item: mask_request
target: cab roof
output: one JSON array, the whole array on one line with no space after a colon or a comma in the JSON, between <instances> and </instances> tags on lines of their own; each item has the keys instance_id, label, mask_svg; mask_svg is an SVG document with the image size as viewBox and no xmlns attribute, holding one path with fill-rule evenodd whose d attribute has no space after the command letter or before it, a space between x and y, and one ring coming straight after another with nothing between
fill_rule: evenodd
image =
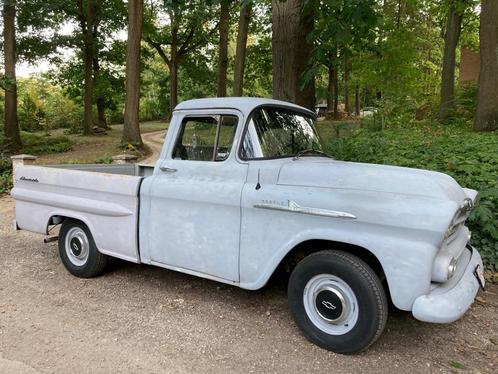
<instances>
[{"instance_id":1,"label":"cab roof","mask_svg":"<svg viewBox=\"0 0 498 374\"><path fill-rule=\"evenodd\" d=\"M305 108L292 103L278 100L264 98L250 97L222 97L218 98L206 98L187 100L182 102L175 107L175 111L186 110L211 109L236 109L243 113L246 117L257 107L263 105L269 105L282 106L307 112L314 117L315 113Z\"/></svg>"}]
</instances>

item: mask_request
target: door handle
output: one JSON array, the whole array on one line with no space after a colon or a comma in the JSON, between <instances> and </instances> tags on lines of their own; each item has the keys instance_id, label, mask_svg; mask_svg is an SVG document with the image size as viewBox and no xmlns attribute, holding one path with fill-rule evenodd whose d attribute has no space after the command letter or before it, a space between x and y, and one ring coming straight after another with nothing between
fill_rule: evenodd
<instances>
[{"instance_id":1,"label":"door handle","mask_svg":"<svg viewBox=\"0 0 498 374\"><path fill-rule=\"evenodd\" d=\"M167 173L172 173L177 172L177 169L173 168L171 168L164 166L160 166L160 170Z\"/></svg>"}]
</instances>

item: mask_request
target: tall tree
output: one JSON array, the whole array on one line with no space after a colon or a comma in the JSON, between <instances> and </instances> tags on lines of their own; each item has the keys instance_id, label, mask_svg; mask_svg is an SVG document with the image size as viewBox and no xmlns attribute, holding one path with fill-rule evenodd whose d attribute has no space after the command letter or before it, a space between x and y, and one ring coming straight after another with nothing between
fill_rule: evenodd
<instances>
[{"instance_id":1,"label":"tall tree","mask_svg":"<svg viewBox=\"0 0 498 374\"><path fill-rule=\"evenodd\" d=\"M97 13L99 11L102 4L102 0L88 0L85 2L82 0L78 0L80 8L79 19L82 35L83 33L83 49L84 71L84 107L83 132L86 136L92 133L93 123L93 82L94 84L93 71L95 42L94 35L94 25L96 21Z\"/></svg>"},{"instance_id":2,"label":"tall tree","mask_svg":"<svg viewBox=\"0 0 498 374\"><path fill-rule=\"evenodd\" d=\"M16 32L15 28L16 8L16 0L4 0L3 13L4 30L3 34L4 40L5 86L5 122L4 133L8 149L12 152L18 151L22 145L18 124L17 111L17 100L16 63Z\"/></svg>"},{"instance_id":3,"label":"tall tree","mask_svg":"<svg viewBox=\"0 0 498 374\"><path fill-rule=\"evenodd\" d=\"M68 21L79 26L73 28L71 33L55 34L51 39L56 46L62 46L73 49L76 53L70 60L62 58L59 53L53 53L53 63L59 68L51 72L52 77L67 88L67 92L75 99L79 100L83 97L84 107L83 129L86 134L91 134L94 123L93 119L94 105L96 103L98 127L106 127L105 109L112 105L115 97L111 92L115 93L124 83L124 73L119 67L124 66L125 56L125 43L115 38L115 33L123 29L126 25L126 6L122 0L76 0L72 1L62 0L45 0L46 6L42 5L45 9L46 17L53 24L46 29L58 30L61 24ZM40 2L44 0L29 0Z\"/></svg>"},{"instance_id":4,"label":"tall tree","mask_svg":"<svg viewBox=\"0 0 498 374\"><path fill-rule=\"evenodd\" d=\"M498 129L498 59L497 55L498 45L498 29L496 21L498 17L498 0L482 0L481 4L480 27L479 31L480 41L480 70L479 81L478 102L474 125L475 131L492 131Z\"/></svg>"},{"instance_id":5,"label":"tall tree","mask_svg":"<svg viewBox=\"0 0 498 374\"><path fill-rule=\"evenodd\" d=\"M167 66L169 71L170 103L166 117L170 117L172 111L176 106L178 102L178 81L179 69L183 59L189 54L205 46L218 27L218 24L212 25L211 19L212 7L204 2L199 0L186 2L175 0L162 3L160 7L150 8L150 16L145 20L144 31L144 38L149 45L156 50L158 54ZM166 13L169 23L165 25L161 20L162 12Z\"/></svg>"},{"instance_id":6,"label":"tall tree","mask_svg":"<svg viewBox=\"0 0 498 374\"><path fill-rule=\"evenodd\" d=\"M122 29L125 24L124 20L126 11L122 0L51 0L45 2L53 15L50 19L59 19L59 27L62 22L69 22L77 25L70 34L56 35L54 39L61 46L74 49L77 53L75 57L70 62L57 56L54 61L61 69L56 73L64 79L72 82L82 96L84 104L83 123L83 132L91 135L93 126L93 105L96 100L101 123L103 119L103 106L106 102L104 92L98 88L103 86L101 76L104 69L107 76L108 69L102 64L101 51L110 43L107 43L115 32ZM64 71L69 65L71 72ZM62 77L67 73L71 76ZM82 79L84 83L80 88Z\"/></svg>"},{"instance_id":7,"label":"tall tree","mask_svg":"<svg viewBox=\"0 0 498 374\"><path fill-rule=\"evenodd\" d=\"M327 113L333 112L333 119L338 119L339 116L338 111L338 99L339 95L338 78L338 71L339 67L338 60L337 51L336 49L329 55L329 61L327 66L328 72L327 102Z\"/></svg>"},{"instance_id":8,"label":"tall tree","mask_svg":"<svg viewBox=\"0 0 498 374\"><path fill-rule=\"evenodd\" d=\"M350 101L349 92L350 68L351 70L349 56L345 55L344 60L344 98L345 110L348 115L352 114L351 113Z\"/></svg>"},{"instance_id":9,"label":"tall tree","mask_svg":"<svg viewBox=\"0 0 498 374\"><path fill-rule=\"evenodd\" d=\"M98 28L100 20L97 20L93 27L94 50L93 59L93 76L94 80L93 87L98 87L101 79L100 72L100 65L99 46L98 48L99 41ZM98 90L96 99L97 109L98 128L105 129L107 126L105 114L105 100L102 91Z\"/></svg>"},{"instance_id":10,"label":"tall tree","mask_svg":"<svg viewBox=\"0 0 498 374\"><path fill-rule=\"evenodd\" d=\"M375 9L375 2L371 0L321 0L318 4L315 28L311 36L315 42L315 46L312 58L312 69L318 70L319 66L325 66L328 72L327 101L328 112L332 112L335 119L339 117L338 107L339 89L339 69L344 68L344 95L348 113L350 110L348 85L351 69L350 57L356 49L371 49L376 36L374 31L378 23L379 17Z\"/></svg>"},{"instance_id":11,"label":"tall tree","mask_svg":"<svg viewBox=\"0 0 498 374\"><path fill-rule=\"evenodd\" d=\"M302 79L310 61L314 45L307 38L313 30L314 16L311 7L305 7L306 0L272 0L272 30L273 34L272 41L273 75L273 98L292 102L314 110L315 102L315 83L313 75L308 77L307 82Z\"/></svg>"},{"instance_id":12,"label":"tall tree","mask_svg":"<svg viewBox=\"0 0 498 374\"><path fill-rule=\"evenodd\" d=\"M450 0L448 8L446 27L444 38L444 49L441 86L440 91L439 118L441 120L445 120L451 113L454 108L455 65L456 63L456 50L460 36L462 27L463 12L461 6L460 0Z\"/></svg>"},{"instance_id":13,"label":"tall tree","mask_svg":"<svg viewBox=\"0 0 498 374\"><path fill-rule=\"evenodd\" d=\"M143 0L128 0L128 35L126 65L126 94L125 105L124 124L122 140L123 143L130 143L136 145L142 145L142 141L140 133L139 120L140 75L140 45L142 33L143 15Z\"/></svg>"},{"instance_id":14,"label":"tall tree","mask_svg":"<svg viewBox=\"0 0 498 374\"><path fill-rule=\"evenodd\" d=\"M355 115L358 116L360 115L360 91L358 83L355 87Z\"/></svg>"},{"instance_id":15,"label":"tall tree","mask_svg":"<svg viewBox=\"0 0 498 374\"><path fill-rule=\"evenodd\" d=\"M252 1L242 0L238 24L238 29L234 69L233 92L233 96L243 96L243 88L245 64L248 33L248 32L251 15L252 5Z\"/></svg>"},{"instance_id":16,"label":"tall tree","mask_svg":"<svg viewBox=\"0 0 498 374\"><path fill-rule=\"evenodd\" d=\"M97 109L97 113L98 127L102 129L107 128L107 123L105 115L105 100L102 92L98 92L96 101ZM93 61L93 71L94 81L93 85L94 87L98 85L101 78L100 73L100 64L96 50Z\"/></svg>"},{"instance_id":17,"label":"tall tree","mask_svg":"<svg viewBox=\"0 0 498 374\"><path fill-rule=\"evenodd\" d=\"M229 36L230 4L230 0L220 0L220 10L219 33L219 39L218 62L217 97L223 97L227 96L227 80L228 58L228 42Z\"/></svg>"}]
</instances>

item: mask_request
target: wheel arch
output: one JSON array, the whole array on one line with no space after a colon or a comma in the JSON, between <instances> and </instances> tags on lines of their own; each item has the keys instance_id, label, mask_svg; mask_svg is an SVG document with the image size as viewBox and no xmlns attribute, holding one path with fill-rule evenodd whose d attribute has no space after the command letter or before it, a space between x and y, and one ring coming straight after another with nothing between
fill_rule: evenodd
<instances>
[{"instance_id":1,"label":"wheel arch","mask_svg":"<svg viewBox=\"0 0 498 374\"><path fill-rule=\"evenodd\" d=\"M65 220L69 219L73 220L78 221L85 225L88 229L94 238L93 232L93 228L89 221L83 217L77 214L61 212L56 213L56 212L50 214L50 215L46 221L46 233L49 234L49 226L54 225L62 224Z\"/></svg>"},{"instance_id":2,"label":"wheel arch","mask_svg":"<svg viewBox=\"0 0 498 374\"><path fill-rule=\"evenodd\" d=\"M381 280L385 279L384 270L381 263L375 254L367 248L357 245L339 241L318 239L311 239L299 243L289 250L287 254L281 260L277 268L287 268L290 272L297 264L297 263L305 257L313 253L323 250L340 250L352 254L366 262L374 271Z\"/></svg>"},{"instance_id":3,"label":"wheel arch","mask_svg":"<svg viewBox=\"0 0 498 374\"><path fill-rule=\"evenodd\" d=\"M345 242L325 239L309 239L301 242L292 247L282 259L271 275L268 281L277 273L283 271L290 273L301 260L314 253L324 250L338 250L349 253L363 260L375 273L379 278L389 299L391 298L389 287L384 269L378 257L370 250L364 247L358 245Z\"/></svg>"}]
</instances>

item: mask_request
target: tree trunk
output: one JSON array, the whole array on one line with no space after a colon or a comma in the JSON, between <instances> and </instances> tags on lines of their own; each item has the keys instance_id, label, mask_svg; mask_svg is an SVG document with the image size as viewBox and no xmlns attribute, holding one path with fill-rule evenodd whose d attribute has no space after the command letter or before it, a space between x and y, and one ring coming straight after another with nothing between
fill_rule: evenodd
<instances>
[{"instance_id":1,"label":"tree trunk","mask_svg":"<svg viewBox=\"0 0 498 374\"><path fill-rule=\"evenodd\" d=\"M480 27L479 33L480 39L480 69L479 82L478 101L474 125L474 130L479 131L492 131L498 129L498 58L497 54L498 46L498 28L496 22L498 15L498 1L494 0L482 0L481 4Z\"/></svg>"},{"instance_id":2,"label":"tree trunk","mask_svg":"<svg viewBox=\"0 0 498 374\"><path fill-rule=\"evenodd\" d=\"M106 129L108 128L106 119L105 114L105 100L103 96L99 95L96 101L97 107L98 123L98 127L102 129Z\"/></svg>"},{"instance_id":3,"label":"tree trunk","mask_svg":"<svg viewBox=\"0 0 498 374\"><path fill-rule=\"evenodd\" d=\"M219 30L220 35L219 42L219 54L218 69L217 92L217 97L223 97L227 96L227 79L228 57L228 44L229 22L230 13L229 10L229 0L222 0L221 3L220 13Z\"/></svg>"},{"instance_id":4,"label":"tree trunk","mask_svg":"<svg viewBox=\"0 0 498 374\"><path fill-rule=\"evenodd\" d=\"M82 26L82 30L84 34L84 48L83 52L84 56L84 109L83 130L83 134L88 135L92 134L93 120L93 69L94 47L93 29L94 13L94 6L93 1L87 0L86 13L85 21Z\"/></svg>"},{"instance_id":5,"label":"tree trunk","mask_svg":"<svg viewBox=\"0 0 498 374\"><path fill-rule=\"evenodd\" d=\"M314 111L315 101L315 91L314 76L305 83L301 77L309 65L313 46L306 38L313 29L313 13L303 13L304 0L272 0L272 34L273 86L273 98L293 102Z\"/></svg>"},{"instance_id":6,"label":"tree trunk","mask_svg":"<svg viewBox=\"0 0 498 374\"><path fill-rule=\"evenodd\" d=\"M170 112L168 116L168 118L170 118L173 110L177 106L178 102L178 62L175 62L172 58L172 63L170 67Z\"/></svg>"},{"instance_id":7,"label":"tree trunk","mask_svg":"<svg viewBox=\"0 0 498 374\"><path fill-rule=\"evenodd\" d=\"M97 120L98 127L102 129L106 129L107 125L105 115L105 101L102 93L99 88L100 72L99 56L98 39L98 22L95 22L93 26L94 55L93 58L93 68L94 90L96 86L99 89L96 101L97 105L97 114L98 122Z\"/></svg>"},{"instance_id":8,"label":"tree trunk","mask_svg":"<svg viewBox=\"0 0 498 374\"><path fill-rule=\"evenodd\" d=\"M338 75L338 66L334 69L333 80L333 84L335 88L334 92L333 111L333 118L337 120L340 119L339 116L338 106L339 100L339 87L338 82L339 84Z\"/></svg>"},{"instance_id":9,"label":"tree trunk","mask_svg":"<svg viewBox=\"0 0 498 374\"><path fill-rule=\"evenodd\" d=\"M170 75L169 79L170 81L170 105L169 112L166 118L170 119L174 109L178 103L178 72L180 60L180 57L178 53L178 27L174 19L172 19L172 27L171 50L171 57L169 65L168 64Z\"/></svg>"},{"instance_id":10,"label":"tree trunk","mask_svg":"<svg viewBox=\"0 0 498 374\"><path fill-rule=\"evenodd\" d=\"M252 7L252 3L248 3L242 3L239 18L239 19L236 50L234 68L233 96L243 96L243 86L245 63L247 40Z\"/></svg>"},{"instance_id":11,"label":"tree trunk","mask_svg":"<svg viewBox=\"0 0 498 374\"><path fill-rule=\"evenodd\" d=\"M349 93L349 88L350 68L350 64L349 59L346 55L344 58L344 96L345 110L348 116L351 114L350 102Z\"/></svg>"},{"instance_id":12,"label":"tree trunk","mask_svg":"<svg viewBox=\"0 0 498 374\"><path fill-rule=\"evenodd\" d=\"M335 66L332 60L329 64L328 67L328 77L327 98L327 111L328 113L333 112L334 108L334 101L336 89L334 78L335 76Z\"/></svg>"},{"instance_id":13,"label":"tree trunk","mask_svg":"<svg viewBox=\"0 0 498 374\"><path fill-rule=\"evenodd\" d=\"M15 18L16 14L16 4L15 0L4 0L3 14L4 26L4 40L5 86L5 123L4 128L5 140L7 148L10 152L14 153L20 150L22 146L17 116L17 95L16 72L15 68L16 62Z\"/></svg>"},{"instance_id":14,"label":"tree trunk","mask_svg":"<svg viewBox=\"0 0 498 374\"><path fill-rule=\"evenodd\" d=\"M107 124L105 116L105 100L101 92L99 92L96 101L97 106L98 122L98 127L102 129L107 129ZM94 86L98 85L98 81L100 78L100 65L98 59L97 53L95 53L93 61L94 81Z\"/></svg>"},{"instance_id":15,"label":"tree trunk","mask_svg":"<svg viewBox=\"0 0 498 374\"><path fill-rule=\"evenodd\" d=\"M128 0L128 32L127 49L126 72L126 93L123 134L122 139L122 143L138 145L142 146L142 141L140 133L139 120L140 79L140 45L142 33L143 13L143 0Z\"/></svg>"},{"instance_id":16,"label":"tree trunk","mask_svg":"<svg viewBox=\"0 0 498 374\"><path fill-rule=\"evenodd\" d=\"M455 62L456 48L460 37L462 21L462 13L456 9L455 5L453 2L448 11L445 35L444 36L444 49L441 86L440 94L439 119L443 121L450 115L454 108L454 96L455 74Z\"/></svg>"},{"instance_id":17,"label":"tree trunk","mask_svg":"<svg viewBox=\"0 0 498 374\"><path fill-rule=\"evenodd\" d=\"M359 87L360 86L356 85L355 90L355 114L356 116L360 116L360 92Z\"/></svg>"}]
</instances>

